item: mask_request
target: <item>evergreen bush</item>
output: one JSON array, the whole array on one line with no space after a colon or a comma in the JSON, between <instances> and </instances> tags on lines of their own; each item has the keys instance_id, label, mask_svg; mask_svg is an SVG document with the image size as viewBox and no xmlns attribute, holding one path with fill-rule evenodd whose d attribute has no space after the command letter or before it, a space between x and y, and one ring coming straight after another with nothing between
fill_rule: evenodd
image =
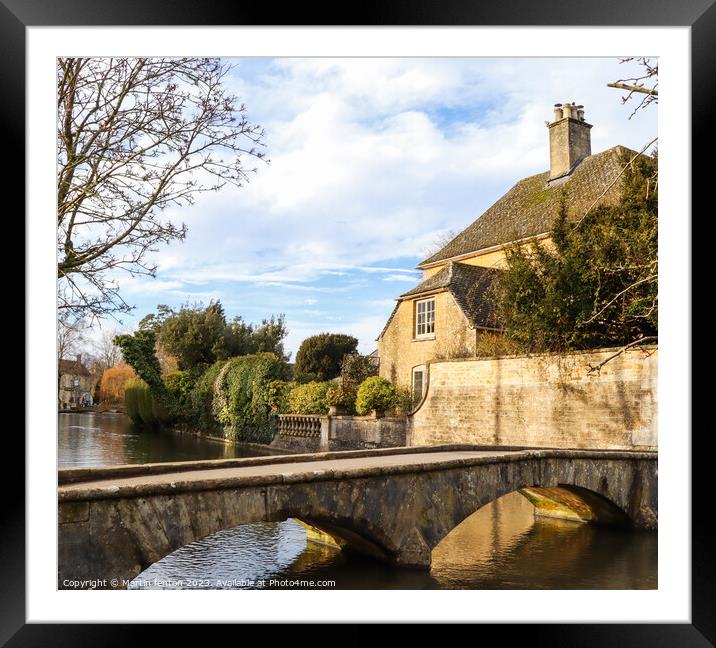
<instances>
[{"instance_id":1,"label":"evergreen bush","mask_svg":"<svg viewBox=\"0 0 716 648\"><path fill-rule=\"evenodd\" d=\"M297 385L291 389L288 395L288 404L290 413L299 414L325 415L328 411L329 405L327 401L327 393L332 384L330 381L321 382L313 381L306 383Z\"/></svg>"},{"instance_id":2,"label":"evergreen bush","mask_svg":"<svg viewBox=\"0 0 716 648\"><path fill-rule=\"evenodd\" d=\"M373 410L381 412L392 409L396 406L396 387L386 379L378 376L368 377L358 388L356 403L356 409L359 415L367 415Z\"/></svg>"},{"instance_id":3,"label":"evergreen bush","mask_svg":"<svg viewBox=\"0 0 716 648\"><path fill-rule=\"evenodd\" d=\"M273 393L270 388L271 384L286 377L287 368L284 360L271 353L258 353L230 359L218 373L215 383L212 410L215 420L224 427L227 438L233 440L266 442L272 437L270 416Z\"/></svg>"}]
</instances>

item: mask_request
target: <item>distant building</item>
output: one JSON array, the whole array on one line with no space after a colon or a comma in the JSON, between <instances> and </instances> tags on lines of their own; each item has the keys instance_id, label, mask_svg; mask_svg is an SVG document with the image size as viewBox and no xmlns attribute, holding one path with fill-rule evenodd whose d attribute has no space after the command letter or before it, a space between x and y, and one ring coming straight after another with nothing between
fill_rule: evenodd
<instances>
[{"instance_id":1,"label":"distant building","mask_svg":"<svg viewBox=\"0 0 716 648\"><path fill-rule=\"evenodd\" d=\"M93 401L94 379L87 367L83 364L81 354L77 354L76 360L60 359L58 368L59 376L59 389L58 400L60 408L69 409L92 405Z\"/></svg>"}]
</instances>

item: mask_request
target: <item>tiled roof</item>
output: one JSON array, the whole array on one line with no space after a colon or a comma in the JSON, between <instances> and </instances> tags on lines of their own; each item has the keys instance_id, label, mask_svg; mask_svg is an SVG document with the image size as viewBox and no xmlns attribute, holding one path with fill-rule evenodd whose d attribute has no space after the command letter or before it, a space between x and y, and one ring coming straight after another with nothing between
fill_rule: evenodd
<instances>
[{"instance_id":1,"label":"tiled roof","mask_svg":"<svg viewBox=\"0 0 716 648\"><path fill-rule=\"evenodd\" d=\"M90 376L91 374L84 364L75 360L71 360L61 359L59 362L59 373L62 374L77 376Z\"/></svg>"},{"instance_id":2,"label":"tiled roof","mask_svg":"<svg viewBox=\"0 0 716 648\"><path fill-rule=\"evenodd\" d=\"M500 328L493 311L492 304L489 293L495 277L500 271L496 269L459 263L451 262L411 290L401 295L379 338L384 334L393 318L401 301L440 291L447 290L453 297L458 305L466 316L471 326L475 328L483 328L496 329Z\"/></svg>"},{"instance_id":3,"label":"tiled roof","mask_svg":"<svg viewBox=\"0 0 716 648\"><path fill-rule=\"evenodd\" d=\"M624 165L622 158L625 154L634 156L636 152L621 146L616 146L603 152L589 156L580 163L566 181L547 187L549 171L521 180L471 224L436 253L422 262L419 267L549 232L559 212L562 194L565 199L568 219L577 219L605 192L601 200L604 204L613 204L618 201L621 193L621 183L615 182Z\"/></svg>"}]
</instances>

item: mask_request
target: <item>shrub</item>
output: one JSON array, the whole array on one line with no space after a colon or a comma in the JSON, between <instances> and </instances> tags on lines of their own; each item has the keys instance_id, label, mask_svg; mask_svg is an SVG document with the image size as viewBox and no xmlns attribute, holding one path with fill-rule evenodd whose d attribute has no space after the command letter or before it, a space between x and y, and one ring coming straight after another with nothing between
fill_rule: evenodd
<instances>
[{"instance_id":1,"label":"shrub","mask_svg":"<svg viewBox=\"0 0 716 648\"><path fill-rule=\"evenodd\" d=\"M151 425L157 422L157 418L154 412L153 401L149 387L146 382L138 378L128 380L125 386L125 405L128 416L136 423L141 423Z\"/></svg>"},{"instance_id":2,"label":"shrub","mask_svg":"<svg viewBox=\"0 0 716 648\"><path fill-rule=\"evenodd\" d=\"M308 383L296 385L288 394L288 404L290 413L299 414L313 414L322 415L327 413L329 405L326 398L328 390L332 383L328 382L318 382L314 381Z\"/></svg>"},{"instance_id":3,"label":"shrub","mask_svg":"<svg viewBox=\"0 0 716 648\"><path fill-rule=\"evenodd\" d=\"M374 376L366 379L360 386L357 393L356 404L356 409L359 414L364 415L368 414L371 410L384 411L392 409L396 406L396 387L386 379L378 376Z\"/></svg>"},{"instance_id":4,"label":"shrub","mask_svg":"<svg viewBox=\"0 0 716 648\"><path fill-rule=\"evenodd\" d=\"M212 409L215 382L218 375L226 361L219 361L213 364L200 375L192 388L187 401L187 422L204 429L206 432L218 427L213 416Z\"/></svg>"},{"instance_id":5,"label":"shrub","mask_svg":"<svg viewBox=\"0 0 716 648\"><path fill-rule=\"evenodd\" d=\"M406 386L396 386L395 390L395 405L396 413L400 415L406 415L411 411L412 411L419 401L419 397L416 402L416 400L412 390Z\"/></svg>"},{"instance_id":6,"label":"shrub","mask_svg":"<svg viewBox=\"0 0 716 648\"><path fill-rule=\"evenodd\" d=\"M272 409L275 407L280 413L285 413L289 412L288 396L290 392L296 385L296 383L291 381L277 380L272 380L267 386L267 400Z\"/></svg>"},{"instance_id":7,"label":"shrub","mask_svg":"<svg viewBox=\"0 0 716 648\"><path fill-rule=\"evenodd\" d=\"M272 438L270 416L272 394L269 385L286 377L286 363L272 353L258 353L234 358L228 361L218 373L215 383L212 410L215 418L225 429L227 437L233 440L254 441L266 441Z\"/></svg>"},{"instance_id":8,"label":"shrub","mask_svg":"<svg viewBox=\"0 0 716 648\"><path fill-rule=\"evenodd\" d=\"M356 390L348 388L343 384L335 383L331 383L326 392L326 402L328 406L340 408L346 411L346 413L351 414L355 412L355 408Z\"/></svg>"},{"instance_id":9,"label":"shrub","mask_svg":"<svg viewBox=\"0 0 716 648\"><path fill-rule=\"evenodd\" d=\"M300 381L305 382L309 380L323 381L338 377L341 371L341 364L345 355L355 353L358 341L355 337L343 334L323 333L305 339L301 344L296 356L295 369L295 374Z\"/></svg>"},{"instance_id":10,"label":"shrub","mask_svg":"<svg viewBox=\"0 0 716 648\"><path fill-rule=\"evenodd\" d=\"M378 371L377 365L372 358L355 353L351 353L344 356L341 365L341 381L344 387L353 386L357 390L358 387L366 378L377 375Z\"/></svg>"},{"instance_id":11,"label":"shrub","mask_svg":"<svg viewBox=\"0 0 716 648\"><path fill-rule=\"evenodd\" d=\"M186 416L188 412L188 405L190 401L191 393L196 381L196 375L190 372L177 370L170 373L164 377L164 383L173 400L178 405L180 416Z\"/></svg>"}]
</instances>

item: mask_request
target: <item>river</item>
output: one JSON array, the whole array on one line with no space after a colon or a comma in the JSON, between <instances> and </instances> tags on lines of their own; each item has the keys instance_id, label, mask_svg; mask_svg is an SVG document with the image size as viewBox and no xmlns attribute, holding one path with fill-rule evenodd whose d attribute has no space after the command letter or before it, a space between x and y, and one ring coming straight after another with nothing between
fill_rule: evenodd
<instances>
[{"instance_id":1,"label":"river","mask_svg":"<svg viewBox=\"0 0 716 648\"><path fill-rule=\"evenodd\" d=\"M213 535L186 546L154 564L134 580L129 589L238 589L308 587L307 582L338 589L657 589L657 534L599 527L573 522L535 517L532 505L518 493L512 493L480 509L450 533L435 549L430 572L396 568L306 540L305 529L295 521L243 525ZM59 414L58 467L70 467L254 456L256 449L190 436L137 431L123 414Z\"/></svg>"}]
</instances>

